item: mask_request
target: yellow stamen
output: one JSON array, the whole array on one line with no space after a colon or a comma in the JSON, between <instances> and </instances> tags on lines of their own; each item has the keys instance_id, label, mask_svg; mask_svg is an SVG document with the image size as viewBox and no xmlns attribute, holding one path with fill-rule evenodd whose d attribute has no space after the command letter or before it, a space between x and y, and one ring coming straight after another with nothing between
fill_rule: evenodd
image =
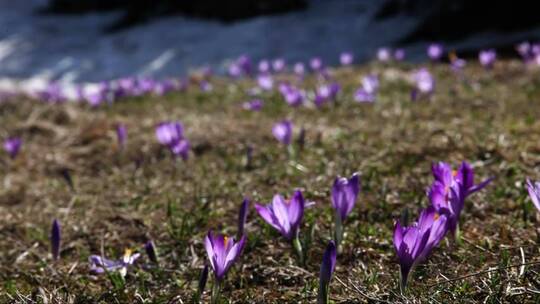
<instances>
[{"instance_id":1,"label":"yellow stamen","mask_svg":"<svg viewBox=\"0 0 540 304\"><path fill-rule=\"evenodd\" d=\"M224 236L224 247L226 247L229 239L227 236Z\"/></svg>"},{"instance_id":2,"label":"yellow stamen","mask_svg":"<svg viewBox=\"0 0 540 304\"><path fill-rule=\"evenodd\" d=\"M458 172L455 170L452 171L452 176L455 177L457 176Z\"/></svg>"},{"instance_id":3,"label":"yellow stamen","mask_svg":"<svg viewBox=\"0 0 540 304\"><path fill-rule=\"evenodd\" d=\"M440 215L437 213L435 213L434 218L435 221L439 219Z\"/></svg>"},{"instance_id":4,"label":"yellow stamen","mask_svg":"<svg viewBox=\"0 0 540 304\"><path fill-rule=\"evenodd\" d=\"M126 248L124 253L124 257L129 258L132 254L132 249Z\"/></svg>"}]
</instances>

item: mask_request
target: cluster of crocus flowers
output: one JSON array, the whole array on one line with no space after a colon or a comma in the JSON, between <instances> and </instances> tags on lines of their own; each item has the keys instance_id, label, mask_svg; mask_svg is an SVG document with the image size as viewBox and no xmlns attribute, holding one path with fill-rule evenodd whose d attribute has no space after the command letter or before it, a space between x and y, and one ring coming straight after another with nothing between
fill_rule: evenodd
<instances>
[{"instance_id":1,"label":"cluster of crocus flowers","mask_svg":"<svg viewBox=\"0 0 540 304\"><path fill-rule=\"evenodd\" d=\"M411 100L415 101L421 96L427 96L427 97L431 96L435 88L435 81L433 77L429 71L425 68L418 69L413 75L413 79L415 86L411 93Z\"/></svg>"},{"instance_id":2,"label":"cluster of crocus flowers","mask_svg":"<svg viewBox=\"0 0 540 304\"><path fill-rule=\"evenodd\" d=\"M335 238L334 236L335 245L339 247L343 238L343 223L352 210L356 202L360 189L360 176L355 172L349 179L342 177L337 177L334 182L331 192L332 207L334 208L335 212Z\"/></svg>"},{"instance_id":3,"label":"cluster of crocus flowers","mask_svg":"<svg viewBox=\"0 0 540 304\"><path fill-rule=\"evenodd\" d=\"M117 260L111 260L101 256L97 255L91 255L89 258L90 268L91 272L98 274L106 273L111 272L119 272L122 277L125 277L127 273L128 267L134 264L136 260L140 257L140 253L133 253L133 251L129 249L126 249L121 259Z\"/></svg>"},{"instance_id":4,"label":"cluster of crocus flowers","mask_svg":"<svg viewBox=\"0 0 540 304\"><path fill-rule=\"evenodd\" d=\"M282 95L288 105L295 107L302 105L305 99L304 92L296 87L286 83L283 83L279 85L279 91Z\"/></svg>"},{"instance_id":5,"label":"cluster of crocus flowers","mask_svg":"<svg viewBox=\"0 0 540 304\"><path fill-rule=\"evenodd\" d=\"M459 220L461 212L464 206L465 199L470 195L482 189L490 183L492 178L487 179L478 184L475 184L474 177L474 170L469 163L463 161L458 170L453 171L451 165L442 162L432 164L432 171L435 181L431 186L428 194L432 205L438 212L449 212L449 222L448 229L457 236L459 225Z\"/></svg>"},{"instance_id":6,"label":"cluster of crocus flowers","mask_svg":"<svg viewBox=\"0 0 540 304\"><path fill-rule=\"evenodd\" d=\"M235 242L234 238L230 238L226 236L212 233L212 231L209 231L205 239L204 245L215 277L214 286L212 296L212 303L217 303L220 296L220 290L222 281L229 270L240 255L245 245L246 240L245 235L241 237L238 242Z\"/></svg>"},{"instance_id":7,"label":"cluster of crocus flowers","mask_svg":"<svg viewBox=\"0 0 540 304\"><path fill-rule=\"evenodd\" d=\"M379 81L377 76L373 74L362 77L362 83L361 87L357 89L354 95L354 100L361 103L368 102L370 103L375 101L379 85Z\"/></svg>"},{"instance_id":8,"label":"cluster of crocus flowers","mask_svg":"<svg viewBox=\"0 0 540 304\"><path fill-rule=\"evenodd\" d=\"M299 257L302 264L303 262L303 254L301 245L299 239L299 232L304 213L305 205L305 201L302 193L300 190L296 190L290 200L285 200L281 195L277 194L274 196L270 204L266 205L255 204L255 207L260 216L269 224L281 233L284 238L291 242Z\"/></svg>"},{"instance_id":9,"label":"cluster of crocus flowers","mask_svg":"<svg viewBox=\"0 0 540 304\"><path fill-rule=\"evenodd\" d=\"M3 145L4 149L9 156L13 159L17 156L20 150L22 145L22 141L20 138L16 137L12 137L5 140Z\"/></svg>"},{"instance_id":10,"label":"cluster of crocus flowers","mask_svg":"<svg viewBox=\"0 0 540 304\"><path fill-rule=\"evenodd\" d=\"M324 84L318 87L315 93L314 102L317 107L319 107L328 102L334 101L337 97L338 94L340 90L340 86L338 83L334 82L335 83L328 84Z\"/></svg>"},{"instance_id":11,"label":"cluster of crocus flowers","mask_svg":"<svg viewBox=\"0 0 540 304\"><path fill-rule=\"evenodd\" d=\"M406 288L410 274L414 271L415 266L426 258L445 236L447 229L447 225L448 219L446 214L440 213L430 206L422 211L418 221L407 227L402 226L399 220L395 224L393 239L394 246L396 251L400 266L400 287L403 292Z\"/></svg>"},{"instance_id":12,"label":"cluster of crocus flowers","mask_svg":"<svg viewBox=\"0 0 540 304\"><path fill-rule=\"evenodd\" d=\"M483 67L487 69L491 69L493 66L496 60L497 56L496 51L493 49L489 49L487 50L483 50L479 52L478 58L480 63Z\"/></svg>"},{"instance_id":13,"label":"cluster of crocus flowers","mask_svg":"<svg viewBox=\"0 0 540 304\"><path fill-rule=\"evenodd\" d=\"M156 128L156 136L159 142L163 145L167 147L175 156L181 156L185 161L188 157L190 146L190 144L188 140L184 138L184 133L182 124L179 122L161 122Z\"/></svg>"}]
</instances>

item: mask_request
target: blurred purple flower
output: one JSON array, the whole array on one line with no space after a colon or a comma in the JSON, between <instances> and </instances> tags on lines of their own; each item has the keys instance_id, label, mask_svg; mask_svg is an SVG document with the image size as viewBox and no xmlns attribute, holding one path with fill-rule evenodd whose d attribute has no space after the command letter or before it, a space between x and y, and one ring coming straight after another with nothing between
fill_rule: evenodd
<instances>
[{"instance_id":1,"label":"blurred purple flower","mask_svg":"<svg viewBox=\"0 0 540 304\"><path fill-rule=\"evenodd\" d=\"M482 66L488 69L492 68L496 60L497 55L496 54L495 50L491 49L487 50L484 50L480 51L479 56L479 61Z\"/></svg>"},{"instance_id":2,"label":"blurred purple flower","mask_svg":"<svg viewBox=\"0 0 540 304\"><path fill-rule=\"evenodd\" d=\"M371 75L364 76L362 80L362 85L355 93L354 97L355 101L360 102L374 102L377 91L379 86L379 82L377 76L373 74L369 74Z\"/></svg>"},{"instance_id":3,"label":"blurred purple flower","mask_svg":"<svg viewBox=\"0 0 540 304\"><path fill-rule=\"evenodd\" d=\"M276 58L272 63L272 68L274 72L279 73L283 72L285 68L286 64L285 65L285 60L281 58Z\"/></svg>"},{"instance_id":4,"label":"blurred purple flower","mask_svg":"<svg viewBox=\"0 0 540 304\"><path fill-rule=\"evenodd\" d=\"M209 231L205 239L205 248L211 265L214 271L214 274L217 281L222 281L225 276L231 267L240 255L245 245L246 240L244 235L238 242L235 242L234 238L229 238L223 235L216 235Z\"/></svg>"},{"instance_id":5,"label":"blurred purple flower","mask_svg":"<svg viewBox=\"0 0 540 304\"><path fill-rule=\"evenodd\" d=\"M413 74L413 79L415 83L415 87L411 96L413 101L418 98L418 93L426 95L430 95L434 92L435 86L435 81L430 72L426 68L422 68L418 70Z\"/></svg>"},{"instance_id":6,"label":"blurred purple flower","mask_svg":"<svg viewBox=\"0 0 540 304\"><path fill-rule=\"evenodd\" d=\"M254 99L250 101L248 101L243 103L242 107L246 110L253 111L259 111L261 110L263 105L263 101L259 99Z\"/></svg>"},{"instance_id":7,"label":"blurred purple flower","mask_svg":"<svg viewBox=\"0 0 540 304\"><path fill-rule=\"evenodd\" d=\"M304 198L300 190L296 190L293 195L290 201L286 201L281 195L277 194L274 196L272 202L266 206L255 203L255 207L260 216L269 224L277 230L288 240L292 240L297 238L301 222L303 217L305 205Z\"/></svg>"},{"instance_id":8,"label":"blurred purple flower","mask_svg":"<svg viewBox=\"0 0 540 304\"><path fill-rule=\"evenodd\" d=\"M317 57L315 57L310 60L310 67L312 71L317 71L315 72L322 70L323 66L323 62L322 62L321 58Z\"/></svg>"},{"instance_id":9,"label":"blurred purple flower","mask_svg":"<svg viewBox=\"0 0 540 304\"><path fill-rule=\"evenodd\" d=\"M292 137L292 133L293 125L291 121L287 120L284 120L280 122L275 124L272 129L272 132L274 136L277 140L283 144L288 145L292 144L291 143Z\"/></svg>"},{"instance_id":10,"label":"blurred purple flower","mask_svg":"<svg viewBox=\"0 0 540 304\"><path fill-rule=\"evenodd\" d=\"M269 74L259 74L257 77L257 81L258 85L261 89L269 91L272 90L274 82L272 76Z\"/></svg>"},{"instance_id":11,"label":"blurred purple flower","mask_svg":"<svg viewBox=\"0 0 540 304\"><path fill-rule=\"evenodd\" d=\"M350 65L352 64L354 59L354 55L350 52L343 52L345 53L341 53L340 57L340 61L341 65L346 66Z\"/></svg>"},{"instance_id":12,"label":"blurred purple flower","mask_svg":"<svg viewBox=\"0 0 540 304\"><path fill-rule=\"evenodd\" d=\"M22 141L20 138L16 137L12 137L7 139L4 141L4 149L13 160L16 157L20 150L22 145Z\"/></svg>"},{"instance_id":13,"label":"blurred purple flower","mask_svg":"<svg viewBox=\"0 0 540 304\"><path fill-rule=\"evenodd\" d=\"M302 77L305 73L305 67L303 63L299 62L298 62L294 64L293 70L296 75L300 77Z\"/></svg>"},{"instance_id":14,"label":"blurred purple flower","mask_svg":"<svg viewBox=\"0 0 540 304\"><path fill-rule=\"evenodd\" d=\"M125 144L127 137L127 130L125 125L120 123L116 125L116 132L118 144L120 148L122 148L126 145Z\"/></svg>"},{"instance_id":15,"label":"blurred purple flower","mask_svg":"<svg viewBox=\"0 0 540 304\"><path fill-rule=\"evenodd\" d=\"M110 260L106 258L102 257L98 255L91 255L89 258L90 267L90 271L97 274L102 274L102 273L118 271L123 278L127 273L127 268L134 264L136 260L140 257L140 253L132 254L132 250L126 249L123 257L119 260Z\"/></svg>"},{"instance_id":16,"label":"blurred purple flower","mask_svg":"<svg viewBox=\"0 0 540 304\"><path fill-rule=\"evenodd\" d=\"M159 142L163 145L167 146L174 155L181 156L185 161L188 157L189 150L190 148L190 144L188 140L184 138L183 129L183 125L179 122L161 122L156 128L156 136Z\"/></svg>"},{"instance_id":17,"label":"blurred purple flower","mask_svg":"<svg viewBox=\"0 0 540 304\"><path fill-rule=\"evenodd\" d=\"M531 59L532 51L531 44L528 42L522 42L516 46L516 49L519 54L523 59L524 61L528 61Z\"/></svg>"},{"instance_id":18,"label":"blurred purple flower","mask_svg":"<svg viewBox=\"0 0 540 304\"><path fill-rule=\"evenodd\" d=\"M377 52L377 59L382 62L386 62L390 60L391 56L391 53L389 48L383 47L381 48L379 48Z\"/></svg>"},{"instance_id":19,"label":"blurred purple flower","mask_svg":"<svg viewBox=\"0 0 540 304\"><path fill-rule=\"evenodd\" d=\"M263 60L260 61L258 65L258 69L259 73L265 74L270 72L270 64L268 60L263 59Z\"/></svg>"},{"instance_id":20,"label":"blurred purple flower","mask_svg":"<svg viewBox=\"0 0 540 304\"><path fill-rule=\"evenodd\" d=\"M444 50L442 45L437 43L432 43L434 44L429 45L427 49L427 53L429 58L433 61L438 61L442 58Z\"/></svg>"},{"instance_id":21,"label":"blurred purple flower","mask_svg":"<svg viewBox=\"0 0 540 304\"><path fill-rule=\"evenodd\" d=\"M535 207L540 211L540 182L533 182L529 179L526 180L526 181L528 193Z\"/></svg>"},{"instance_id":22,"label":"blurred purple flower","mask_svg":"<svg viewBox=\"0 0 540 304\"><path fill-rule=\"evenodd\" d=\"M299 89L291 85L284 83L283 83L279 85L279 90L285 100L289 105L294 107L299 106L304 103L304 93Z\"/></svg>"},{"instance_id":23,"label":"blurred purple flower","mask_svg":"<svg viewBox=\"0 0 540 304\"><path fill-rule=\"evenodd\" d=\"M397 61L403 61L405 58L405 50L400 48L401 49L396 49L394 52L394 59Z\"/></svg>"}]
</instances>

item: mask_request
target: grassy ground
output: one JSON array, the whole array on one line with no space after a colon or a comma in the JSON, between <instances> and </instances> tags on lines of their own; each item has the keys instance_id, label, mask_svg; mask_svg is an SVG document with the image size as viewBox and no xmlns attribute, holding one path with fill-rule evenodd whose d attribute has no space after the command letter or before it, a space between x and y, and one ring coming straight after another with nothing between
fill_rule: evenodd
<instances>
[{"instance_id":1,"label":"grassy ground","mask_svg":"<svg viewBox=\"0 0 540 304\"><path fill-rule=\"evenodd\" d=\"M289 245L250 208L247 230L249 240L241 259L229 274L223 293L233 303L313 303L316 297L319 267L323 250L331 236L332 216L329 194L335 176L362 172L362 190L357 205L345 224L346 235L331 289L331 299L337 303L389 302L494 303L540 302L540 265L531 264L523 269L510 265L540 261L536 214L523 186L526 176L540 180L540 72L526 69L520 62L502 62L490 73L473 64L464 69L464 77L458 77L445 66L430 67L437 79L437 91L431 100L410 102L410 85L405 81L412 66L387 67L372 65L334 71L343 88L338 104L317 108L291 109L277 93L264 95L265 106L259 114L241 110L240 103L248 98L242 92L252 84L215 80L213 93L203 93L195 89L167 96L128 100L94 110L77 104L49 105L22 99L0 104L0 138L19 134L25 142L21 153L13 162L3 153L0 157L0 302L99 303L188 303L197 286L198 275L207 257L202 242L208 229L235 235L237 211L244 195L266 204L275 192L290 195L295 188L302 188L307 199L317 203L307 211L301 230L307 248L307 267L300 268ZM401 216L416 217L419 209L428 205L425 191L432 179L429 167L434 160L457 163L464 159L473 162L479 180L495 175L495 182L468 200L461 218L462 244L446 239L414 273L407 297L401 297L398 286L399 270L392 243L393 222ZM143 255L137 267L130 269L124 286L114 286L107 277L90 275L87 260L90 253L119 258L126 247L141 251L146 240L153 239L159 248L161 269L143 270L148 258ZM154 126L163 120L182 120L194 148L188 162L176 161L155 141ZM271 135L272 124L286 117L294 121L297 135L301 125L307 130L305 148L298 151L296 162L289 161L285 150ZM370 72L381 75L381 88L376 104L356 104L351 97L359 82L359 76ZM50 260L48 236L52 219L59 218L63 231L62 258L56 264ZM122 152L116 145L114 125L120 121L128 126L128 145ZM245 149L250 145L254 148L252 168L244 168ZM74 179L75 191L71 191L59 172L68 169ZM500 268L483 274L476 272Z\"/></svg>"}]
</instances>

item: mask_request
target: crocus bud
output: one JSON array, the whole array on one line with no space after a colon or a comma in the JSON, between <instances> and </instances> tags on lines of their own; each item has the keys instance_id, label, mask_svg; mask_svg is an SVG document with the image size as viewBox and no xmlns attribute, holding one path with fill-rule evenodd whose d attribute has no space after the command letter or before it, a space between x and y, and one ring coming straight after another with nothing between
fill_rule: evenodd
<instances>
[{"instance_id":1,"label":"crocus bud","mask_svg":"<svg viewBox=\"0 0 540 304\"><path fill-rule=\"evenodd\" d=\"M318 304L324 304L328 303L328 291L331 278L335 268L336 258L336 247L333 241L330 241L324 253L322 262L320 270L320 278L319 276L320 281L318 297Z\"/></svg>"},{"instance_id":2,"label":"crocus bud","mask_svg":"<svg viewBox=\"0 0 540 304\"><path fill-rule=\"evenodd\" d=\"M52 224L50 240L51 242L51 250L52 256L55 261L59 259L60 255L60 248L61 236L60 225L57 219L54 219L53 223Z\"/></svg>"},{"instance_id":3,"label":"crocus bud","mask_svg":"<svg viewBox=\"0 0 540 304\"><path fill-rule=\"evenodd\" d=\"M249 200L245 197L240 207L238 221L238 226L237 239L240 239L244 234L244 228L247 218L248 212Z\"/></svg>"},{"instance_id":4,"label":"crocus bud","mask_svg":"<svg viewBox=\"0 0 540 304\"><path fill-rule=\"evenodd\" d=\"M14 159L17 155L22 145L22 141L21 139L16 137L12 137L5 140L4 144L4 148L5 150L12 159Z\"/></svg>"},{"instance_id":5,"label":"crocus bud","mask_svg":"<svg viewBox=\"0 0 540 304\"><path fill-rule=\"evenodd\" d=\"M153 241L149 240L144 246L146 252L149 258L153 263L158 264L159 264L158 259L157 250L155 245Z\"/></svg>"},{"instance_id":6,"label":"crocus bud","mask_svg":"<svg viewBox=\"0 0 540 304\"><path fill-rule=\"evenodd\" d=\"M127 130L125 125L123 124L118 124L116 128L116 131L119 148L123 149L122 148L126 145L125 144L127 137Z\"/></svg>"},{"instance_id":7,"label":"crocus bud","mask_svg":"<svg viewBox=\"0 0 540 304\"><path fill-rule=\"evenodd\" d=\"M209 267L206 263L200 274L198 285L198 298L200 298L200 297L204 291L208 278L209 271Z\"/></svg>"}]
</instances>

